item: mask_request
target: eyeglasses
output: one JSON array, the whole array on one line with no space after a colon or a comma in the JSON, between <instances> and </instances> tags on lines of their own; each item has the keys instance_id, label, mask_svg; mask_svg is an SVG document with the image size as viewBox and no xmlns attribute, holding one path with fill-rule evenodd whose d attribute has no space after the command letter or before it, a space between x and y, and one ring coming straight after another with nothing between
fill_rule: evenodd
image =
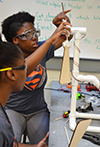
<instances>
[{"instance_id":1,"label":"eyeglasses","mask_svg":"<svg viewBox=\"0 0 100 147\"><path fill-rule=\"evenodd\" d=\"M27 63L24 64L24 65L16 67L11 67L0 69L0 72L10 70L25 70L26 72L27 68Z\"/></svg>"},{"instance_id":2,"label":"eyeglasses","mask_svg":"<svg viewBox=\"0 0 100 147\"><path fill-rule=\"evenodd\" d=\"M36 36L39 37L40 35L40 29L34 29L36 28L26 31L20 35L15 36L14 38L19 38L23 40L30 40Z\"/></svg>"}]
</instances>

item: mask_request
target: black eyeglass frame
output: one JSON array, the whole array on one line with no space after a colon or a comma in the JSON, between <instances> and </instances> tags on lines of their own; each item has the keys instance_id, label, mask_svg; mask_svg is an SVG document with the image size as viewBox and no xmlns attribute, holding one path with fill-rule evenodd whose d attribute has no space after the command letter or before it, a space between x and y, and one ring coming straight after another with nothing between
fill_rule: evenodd
<instances>
[{"instance_id":1,"label":"black eyeglass frame","mask_svg":"<svg viewBox=\"0 0 100 147\"><path fill-rule=\"evenodd\" d=\"M25 64L17 67L9 67L1 69L0 68L0 72L6 71L9 70L25 70L26 72L27 68L27 63L25 61Z\"/></svg>"},{"instance_id":2,"label":"black eyeglass frame","mask_svg":"<svg viewBox=\"0 0 100 147\"><path fill-rule=\"evenodd\" d=\"M25 64L21 66L16 67L12 67L12 70L25 70L26 72L27 68L27 63L25 61Z\"/></svg>"}]
</instances>

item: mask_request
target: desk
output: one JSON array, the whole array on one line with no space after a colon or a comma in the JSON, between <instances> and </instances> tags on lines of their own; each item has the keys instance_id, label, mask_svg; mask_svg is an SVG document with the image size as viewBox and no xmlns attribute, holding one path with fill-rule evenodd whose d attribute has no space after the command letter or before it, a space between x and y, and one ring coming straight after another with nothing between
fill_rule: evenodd
<instances>
[{"instance_id":1,"label":"desk","mask_svg":"<svg viewBox=\"0 0 100 147\"><path fill-rule=\"evenodd\" d=\"M52 90L51 95L51 99L50 116L50 121L49 138L49 147L68 147L68 142L65 132L64 126L66 126L69 137L70 140L73 133L73 131L71 131L69 127L69 123L65 123L68 118L63 118L62 116L65 111L70 110L71 95L70 93L66 93L62 91L60 91ZM84 139L81 139L77 147L95 147L99 146L92 143L91 142ZM61 84L60 86L59 82L53 81L52 84L52 88L56 89L60 88ZM100 121L92 121L92 124L94 124L98 126L100 125ZM57 121L54 120L58 118L59 118L62 117L62 119ZM95 109L97 111L98 111L96 107ZM99 111L100 113L100 109L99 107ZM77 102L80 103L82 102ZM91 113L93 113L92 111Z\"/></svg>"}]
</instances>

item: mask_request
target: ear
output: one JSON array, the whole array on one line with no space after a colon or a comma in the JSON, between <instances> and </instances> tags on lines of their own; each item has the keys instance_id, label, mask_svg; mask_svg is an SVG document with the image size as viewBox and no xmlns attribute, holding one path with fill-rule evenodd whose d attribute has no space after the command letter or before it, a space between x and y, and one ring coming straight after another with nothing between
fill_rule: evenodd
<instances>
[{"instance_id":1,"label":"ear","mask_svg":"<svg viewBox=\"0 0 100 147\"><path fill-rule=\"evenodd\" d=\"M10 80L15 81L16 79L16 75L14 71L12 70L8 70L6 73L7 76Z\"/></svg>"},{"instance_id":2,"label":"ear","mask_svg":"<svg viewBox=\"0 0 100 147\"><path fill-rule=\"evenodd\" d=\"M15 45L18 45L18 38L13 38L12 40Z\"/></svg>"}]
</instances>

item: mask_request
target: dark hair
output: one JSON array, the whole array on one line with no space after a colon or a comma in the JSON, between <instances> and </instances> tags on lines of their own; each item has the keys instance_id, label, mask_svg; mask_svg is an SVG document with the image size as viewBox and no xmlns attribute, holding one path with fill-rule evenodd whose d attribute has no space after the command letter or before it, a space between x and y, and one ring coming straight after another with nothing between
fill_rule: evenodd
<instances>
[{"instance_id":1,"label":"dark hair","mask_svg":"<svg viewBox=\"0 0 100 147\"><path fill-rule=\"evenodd\" d=\"M17 66L17 63L20 58L21 60L21 58L23 55L22 51L16 46L12 43L8 42L3 42L1 38L1 35L0 38L0 69L4 68L9 67ZM1 71L0 73L0 78L1 76Z\"/></svg>"},{"instance_id":2,"label":"dark hair","mask_svg":"<svg viewBox=\"0 0 100 147\"><path fill-rule=\"evenodd\" d=\"M14 14L7 18L3 21L1 27L2 25L2 32L4 35L7 41L12 42L12 40L17 34L17 33L23 25L23 23L27 22L31 22L34 26L34 21L35 17L31 15L27 12L19 12L15 14Z\"/></svg>"}]
</instances>

